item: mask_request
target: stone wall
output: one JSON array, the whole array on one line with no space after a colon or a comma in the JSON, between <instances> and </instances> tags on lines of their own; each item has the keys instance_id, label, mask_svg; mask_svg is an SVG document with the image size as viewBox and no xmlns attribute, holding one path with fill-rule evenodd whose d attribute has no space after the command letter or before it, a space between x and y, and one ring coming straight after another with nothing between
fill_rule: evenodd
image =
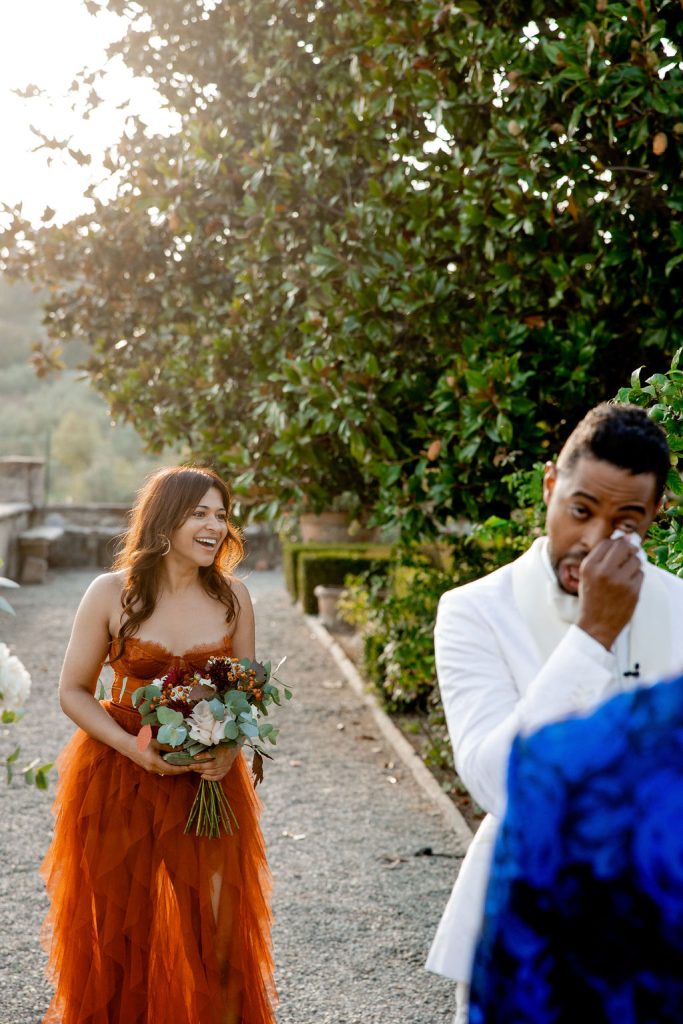
<instances>
[{"instance_id":1,"label":"stone wall","mask_svg":"<svg viewBox=\"0 0 683 1024\"><path fill-rule=\"evenodd\" d=\"M122 531L126 531L128 524L128 514L131 507L127 504L106 504L93 503L81 505L61 504L51 504L45 508L45 521L52 524L90 528L107 527L117 527Z\"/></svg>"},{"instance_id":2,"label":"stone wall","mask_svg":"<svg viewBox=\"0 0 683 1024\"><path fill-rule=\"evenodd\" d=\"M0 502L7 503L29 503L35 508L42 508L45 501L45 463L43 459L23 456L0 457Z\"/></svg>"},{"instance_id":3,"label":"stone wall","mask_svg":"<svg viewBox=\"0 0 683 1024\"><path fill-rule=\"evenodd\" d=\"M18 535L31 526L32 506L29 502L6 502L0 501L0 563L0 574L16 580L19 576L19 554L17 541Z\"/></svg>"}]
</instances>

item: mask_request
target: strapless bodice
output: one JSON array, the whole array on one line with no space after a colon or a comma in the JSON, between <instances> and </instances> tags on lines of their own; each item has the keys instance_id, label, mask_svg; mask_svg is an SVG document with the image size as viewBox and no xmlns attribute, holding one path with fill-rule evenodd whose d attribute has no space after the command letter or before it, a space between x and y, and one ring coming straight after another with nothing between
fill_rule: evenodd
<instances>
[{"instance_id":1,"label":"strapless bodice","mask_svg":"<svg viewBox=\"0 0 683 1024\"><path fill-rule=\"evenodd\" d=\"M203 672L209 658L213 656L230 656L232 652L231 636L225 635L221 640L196 645L181 654L175 654L163 645L154 641L130 637L125 639L123 652L120 658L116 658L119 648L119 641L115 638L110 643L110 657L116 659L111 663L115 676L112 686L112 702L125 707L131 707L131 694L139 687L156 678L162 677L173 668L180 668L192 672Z\"/></svg>"}]
</instances>

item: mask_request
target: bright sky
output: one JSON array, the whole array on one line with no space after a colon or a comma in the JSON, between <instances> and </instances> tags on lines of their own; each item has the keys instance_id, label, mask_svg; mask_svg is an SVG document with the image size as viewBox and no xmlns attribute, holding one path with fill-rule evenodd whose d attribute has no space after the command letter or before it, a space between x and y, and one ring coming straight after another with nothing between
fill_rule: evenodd
<instances>
[{"instance_id":1,"label":"bright sky","mask_svg":"<svg viewBox=\"0 0 683 1024\"><path fill-rule=\"evenodd\" d=\"M123 132L127 113L138 113L158 131L171 130L172 120L163 110L151 83L134 79L120 61L109 64L106 80L96 88L105 101L87 120L69 108L75 94L67 92L77 72L84 66L94 69L104 66L106 45L123 34L126 22L111 13L89 16L81 0L0 0L0 203L24 202L24 214L35 220L48 205L57 211L56 221L64 221L89 207L82 193L90 183L108 177L99 160L107 146L114 145ZM45 135L59 139L70 138L72 147L94 155L93 164L82 168L55 150L32 151L41 141L30 131L30 124L40 129ZM24 89L32 84L46 91L44 98L23 99L12 94L13 89ZM107 182L97 194L107 196ZM128 101L128 109L116 110L117 106Z\"/></svg>"}]
</instances>

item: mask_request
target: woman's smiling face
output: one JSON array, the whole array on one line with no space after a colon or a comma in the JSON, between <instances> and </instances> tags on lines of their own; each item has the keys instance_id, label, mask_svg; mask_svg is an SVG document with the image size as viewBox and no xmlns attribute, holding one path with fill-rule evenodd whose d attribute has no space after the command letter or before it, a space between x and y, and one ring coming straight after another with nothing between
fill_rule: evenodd
<instances>
[{"instance_id":1,"label":"woman's smiling face","mask_svg":"<svg viewBox=\"0 0 683 1024\"><path fill-rule=\"evenodd\" d=\"M209 487L198 504L191 509L186 519L172 534L170 538L171 548L169 554L184 560L188 560L199 567L204 567L212 564L228 532L227 521L227 512L220 491L214 487Z\"/></svg>"}]
</instances>

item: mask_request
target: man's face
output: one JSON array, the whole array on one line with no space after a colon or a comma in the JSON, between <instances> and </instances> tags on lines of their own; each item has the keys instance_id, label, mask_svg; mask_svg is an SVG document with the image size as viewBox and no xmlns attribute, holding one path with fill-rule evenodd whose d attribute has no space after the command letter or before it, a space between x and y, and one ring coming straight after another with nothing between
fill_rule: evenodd
<instances>
[{"instance_id":1,"label":"man's face","mask_svg":"<svg viewBox=\"0 0 683 1024\"><path fill-rule=\"evenodd\" d=\"M549 556L560 587L569 594L578 595L580 562L603 540L609 538L616 528L644 536L657 511L659 503L655 500L656 478L654 473L633 474L608 462L582 455L569 470L558 470L551 462L546 465L544 481L544 499L547 505L546 530L549 541Z\"/></svg>"}]
</instances>

